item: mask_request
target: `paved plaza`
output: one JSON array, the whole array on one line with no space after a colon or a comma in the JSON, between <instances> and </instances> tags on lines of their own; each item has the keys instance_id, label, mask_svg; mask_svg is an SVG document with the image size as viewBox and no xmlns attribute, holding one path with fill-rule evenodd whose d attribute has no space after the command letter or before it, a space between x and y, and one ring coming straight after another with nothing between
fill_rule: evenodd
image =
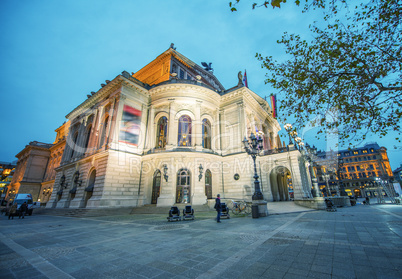
<instances>
[{"instance_id":1,"label":"paved plaza","mask_svg":"<svg viewBox=\"0 0 402 279\"><path fill-rule=\"evenodd\" d=\"M293 203L268 203L269 213L277 213L264 218L234 217L216 224L214 212L195 212L196 220L171 223L166 220L167 214L143 214L78 218L34 214L23 219L8 220L6 216L0 216L0 278L249 278L402 278L402 206L388 204L339 208L337 212L309 210L297 210Z\"/></svg>"}]
</instances>

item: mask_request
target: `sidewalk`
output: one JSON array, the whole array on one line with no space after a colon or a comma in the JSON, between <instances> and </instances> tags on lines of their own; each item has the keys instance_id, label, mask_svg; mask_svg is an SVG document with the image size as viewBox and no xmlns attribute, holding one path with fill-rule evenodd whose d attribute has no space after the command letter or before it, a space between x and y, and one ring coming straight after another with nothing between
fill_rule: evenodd
<instances>
[{"instance_id":1,"label":"sidewalk","mask_svg":"<svg viewBox=\"0 0 402 279\"><path fill-rule=\"evenodd\" d=\"M245 278L402 278L402 206L388 204L339 208L337 212L316 211L292 212L293 203L268 203L270 214L278 212L265 218L233 217L218 224L214 220L215 212L196 212L196 220L171 223L166 220L167 214L145 214L79 218L44 215L35 215L22 219L8 220L6 216L0 216L0 278Z\"/></svg>"}]
</instances>

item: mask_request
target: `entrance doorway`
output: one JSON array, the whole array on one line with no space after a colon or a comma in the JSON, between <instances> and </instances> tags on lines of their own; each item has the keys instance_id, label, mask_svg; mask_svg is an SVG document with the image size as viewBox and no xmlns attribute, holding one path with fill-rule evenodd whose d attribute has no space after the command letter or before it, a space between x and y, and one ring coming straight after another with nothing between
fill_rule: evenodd
<instances>
[{"instance_id":1,"label":"entrance doorway","mask_svg":"<svg viewBox=\"0 0 402 279\"><path fill-rule=\"evenodd\" d=\"M157 200L160 194L161 175L161 174L160 170L156 170L154 174L153 183L152 191L152 195L151 204L156 204L157 202Z\"/></svg>"},{"instance_id":2,"label":"entrance doorway","mask_svg":"<svg viewBox=\"0 0 402 279\"><path fill-rule=\"evenodd\" d=\"M291 174L289 170L285 167L277 167L271 171L270 178L271 189L273 200L274 201L286 201L293 200L294 198L294 194Z\"/></svg>"},{"instance_id":3,"label":"entrance doorway","mask_svg":"<svg viewBox=\"0 0 402 279\"><path fill-rule=\"evenodd\" d=\"M182 169L178 172L177 179L176 199L176 203L190 203L191 201L190 199L191 195L190 191L191 189L190 185L191 177L189 170L186 169Z\"/></svg>"}]
</instances>

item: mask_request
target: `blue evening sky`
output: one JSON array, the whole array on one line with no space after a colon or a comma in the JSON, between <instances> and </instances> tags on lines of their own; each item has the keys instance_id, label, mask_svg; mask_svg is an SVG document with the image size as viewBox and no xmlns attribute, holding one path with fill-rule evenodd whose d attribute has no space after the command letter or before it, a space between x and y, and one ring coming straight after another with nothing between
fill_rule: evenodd
<instances>
[{"instance_id":1,"label":"blue evening sky","mask_svg":"<svg viewBox=\"0 0 402 279\"><path fill-rule=\"evenodd\" d=\"M242 1L237 13L230 12L227 0L157 1L117 0L113 1L97 0L93 1L77 0L64 1L44 0L1 0L0 5L0 25L2 35L0 39L0 79L2 132L0 138L0 161L14 161L16 156L30 141L53 142L56 135L54 131L66 120L65 116L88 97L91 91L97 91L106 79L111 80L123 71L136 72L163 52L173 43L179 52L199 64L203 61L212 63L215 75L226 89L237 85L237 72L247 70L249 88L263 97L277 92L264 83L265 72L255 57L256 52L282 59L284 52L276 42L284 32L301 34L309 39L308 24L320 19L321 11L304 13L290 1L280 9L264 8L251 10L249 1ZM401 151L393 148L396 143L393 136L381 140L374 137L368 139L387 147L392 169L397 168L402 161ZM305 140L325 150L328 145L321 141L314 140L314 131L305 133Z\"/></svg>"}]
</instances>

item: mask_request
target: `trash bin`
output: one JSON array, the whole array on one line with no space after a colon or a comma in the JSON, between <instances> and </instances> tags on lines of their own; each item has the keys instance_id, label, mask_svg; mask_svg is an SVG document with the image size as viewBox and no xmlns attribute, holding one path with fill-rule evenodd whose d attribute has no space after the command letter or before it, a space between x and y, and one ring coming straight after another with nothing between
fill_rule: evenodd
<instances>
[{"instance_id":1,"label":"trash bin","mask_svg":"<svg viewBox=\"0 0 402 279\"><path fill-rule=\"evenodd\" d=\"M257 204L253 204L252 207L252 218L259 218L258 204L257 206Z\"/></svg>"}]
</instances>

